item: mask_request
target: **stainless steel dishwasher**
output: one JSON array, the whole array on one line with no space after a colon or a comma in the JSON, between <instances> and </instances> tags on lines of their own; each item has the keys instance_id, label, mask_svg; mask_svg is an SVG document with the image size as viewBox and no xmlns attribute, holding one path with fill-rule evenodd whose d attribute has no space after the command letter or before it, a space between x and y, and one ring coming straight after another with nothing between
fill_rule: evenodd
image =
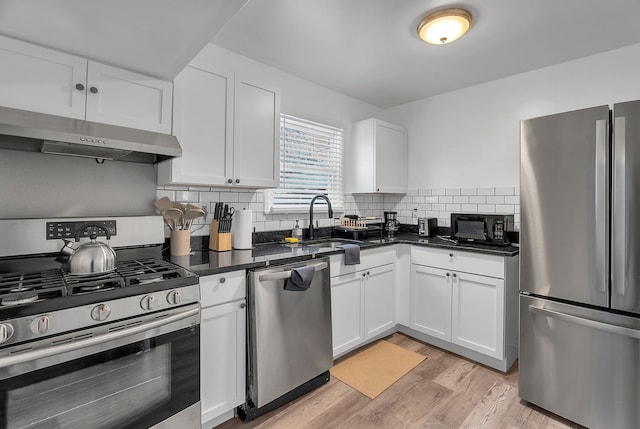
<instances>
[{"instance_id":1,"label":"stainless steel dishwasher","mask_svg":"<svg viewBox=\"0 0 640 429\"><path fill-rule=\"evenodd\" d=\"M247 421L272 410L304 394L329 381L329 369L333 365L332 346L331 301L329 263L329 258L319 258L311 260L249 271L248 298L248 322L247 403L239 409L240 416ZM306 266L313 266L315 270L308 289L301 291L292 291L285 288L286 282L290 281L292 270Z\"/></svg>"}]
</instances>

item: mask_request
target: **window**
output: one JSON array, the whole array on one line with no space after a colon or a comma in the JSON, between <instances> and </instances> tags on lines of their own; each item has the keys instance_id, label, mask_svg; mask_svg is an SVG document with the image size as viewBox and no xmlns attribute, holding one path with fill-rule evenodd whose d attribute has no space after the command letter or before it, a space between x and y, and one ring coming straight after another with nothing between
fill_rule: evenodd
<instances>
[{"instance_id":1,"label":"window","mask_svg":"<svg viewBox=\"0 0 640 429\"><path fill-rule=\"evenodd\" d=\"M338 128L287 115L281 113L280 170L280 188L268 191L265 200L266 212L295 212L308 211L311 199L318 194L327 194L334 210L342 211L344 206L343 183L343 130ZM326 204L323 200L318 200L317 205Z\"/></svg>"}]
</instances>

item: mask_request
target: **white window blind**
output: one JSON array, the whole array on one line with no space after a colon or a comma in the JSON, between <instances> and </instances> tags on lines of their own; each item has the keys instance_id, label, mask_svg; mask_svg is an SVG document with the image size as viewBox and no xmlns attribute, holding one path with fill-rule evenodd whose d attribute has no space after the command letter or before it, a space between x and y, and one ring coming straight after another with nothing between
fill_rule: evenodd
<instances>
[{"instance_id":1,"label":"white window blind","mask_svg":"<svg viewBox=\"0 0 640 429\"><path fill-rule=\"evenodd\" d=\"M267 192L266 205L266 210L272 212L308 211L311 199L318 194L327 194L334 210L343 210L344 205L343 184L343 173L344 133L342 129L284 114L281 114L280 179L280 188ZM326 204L323 200L318 200L317 205Z\"/></svg>"}]
</instances>

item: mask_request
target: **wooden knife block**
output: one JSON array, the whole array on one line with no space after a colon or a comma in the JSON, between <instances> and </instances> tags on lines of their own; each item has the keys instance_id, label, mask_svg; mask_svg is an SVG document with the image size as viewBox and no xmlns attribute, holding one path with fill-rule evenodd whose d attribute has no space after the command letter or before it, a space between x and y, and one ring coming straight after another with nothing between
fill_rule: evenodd
<instances>
[{"instance_id":1,"label":"wooden knife block","mask_svg":"<svg viewBox=\"0 0 640 429\"><path fill-rule=\"evenodd\" d=\"M226 233L218 233L219 226L219 222L216 220L212 220L210 228L210 236L209 249L216 251L228 251L232 249L232 235L230 232Z\"/></svg>"}]
</instances>

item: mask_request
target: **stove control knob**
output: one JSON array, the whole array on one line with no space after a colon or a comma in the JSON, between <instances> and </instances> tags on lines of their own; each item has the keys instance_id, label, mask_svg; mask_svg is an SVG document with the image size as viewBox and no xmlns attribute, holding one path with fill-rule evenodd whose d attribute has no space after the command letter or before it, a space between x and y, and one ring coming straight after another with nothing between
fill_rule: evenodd
<instances>
[{"instance_id":1,"label":"stove control knob","mask_svg":"<svg viewBox=\"0 0 640 429\"><path fill-rule=\"evenodd\" d=\"M14 329L11 324L6 323L2 323L1 325L0 323L0 344L4 343L9 340L12 336L14 332Z\"/></svg>"},{"instance_id":2,"label":"stove control knob","mask_svg":"<svg viewBox=\"0 0 640 429\"><path fill-rule=\"evenodd\" d=\"M151 295L145 295L141 300L140 305L143 310L152 310L158 307L159 303L155 296Z\"/></svg>"},{"instance_id":3,"label":"stove control knob","mask_svg":"<svg viewBox=\"0 0 640 429\"><path fill-rule=\"evenodd\" d=\"M180 304L181 300L181 294L179 290L173 290L168 293L167 298L168 303L174 305Z\"/></svg>"},{"instance_id":4,"label":"stove control knob","mask_svg":"<svg viewBox=\"0 0 640 429\"><path fill-rule=\"evenodd\" d=\"M46 315L42 315L37 317L32 320L30 325L31 331L35 334L41 334L39 335L45 334L49 332L53 329L53 317Z\"/></svg>"},{"instance_id":5,"label":"stove control knob","mask_svg":"<svg viewBox=\"0 0 640 429\"><path fill-rule=\"evenodd\" d=\"M96 321L103 321L107 319L110 315L111 314L111 310L109 306L105 304L99 304L92 308L91 313L91 318Z\"/></svg>"}]
</instances>

